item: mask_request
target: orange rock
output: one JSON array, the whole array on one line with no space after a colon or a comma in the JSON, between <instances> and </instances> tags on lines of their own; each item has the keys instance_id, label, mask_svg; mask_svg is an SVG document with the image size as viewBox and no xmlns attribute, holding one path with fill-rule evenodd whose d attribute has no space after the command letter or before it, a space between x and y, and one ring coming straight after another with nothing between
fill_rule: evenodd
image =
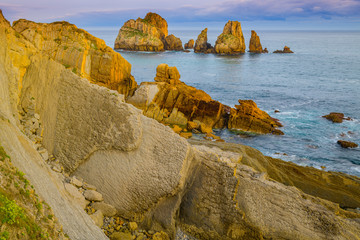
<instances>
[{"instance_id":1,"label":"orange rock","mask_svg":"<svg viewBox=\"0 0 360 240\"><path fill-rule=\"evenodd\" d=\"M187 125L188 130L197 129L199 126L197 123L190 121L189 122L188 120Z\"/></svg>"},{"instance_id":2,"label":"orange rock","mask_svg":"<svg viewBox=\"0 0 360 240\"><path fill-rule=\"evenodd\" d=\"M194 48L194 40L192 39L190 39L184 46L185 49L190 49Z\"/></svg>"},{"instance_id":3,"label":"orange rock","mask_svg":"<svg viewBox=\"0 0 360 240\"><path fill-rule=\"evenodd\" d=\"M207 28L205 28L198 36L198 37L195 43L194 50L195 53L209 53L209 51L213 51L213 48L210 43L207 42Z\"/></svg>"},{"instance_id":4,"label":"orange rock","mask_svg":"<svg viewBox=\"0 0 360 240\"><path fill-rule=\"evenodd\" d=\"M165 82L171 84L175 84L180 83L180 74L176 67L170 67L166 64L159 64L157 68L156 77L153 79L157 82Z\"/></svg>"},{"instance_id":5,"label":"orange rock","mask_svg":"<svg viewBox=\"0 0 360 240\"><path fill-rule=\"evenodd\" d=\"M173 128L172 128L175 133L179 134L183 129L177 125L174 125Z\"/></svg>"},{"instance_id":6,"label":"orange rock","mask_svg":"<svg viewBox=\"0 0 360 240\"><path fill-rule=\"evenodd\" d=\"M165 37L168 36L168 25L166 20L159 15L155 13L150 12L145 16L144 21L145 21L150 24L156 27L163 33Z\"/></svg>"},{"instance_id":7,"label":"orange rock","mask_svg":"<svg viewBox=\"0 0 360 240\"><path fill-rule=\"evenodd\" d=\"M260 39L256 32L252 30L251 33L251 37L249 45L249 52L258 53L264 53L268 50L263 50L260 40Z\"/></svg>"},{"instance_id":8,"label":"orange rock","mask_svg":"<svg viewBox=\"0 0 360 240\"><path fill-rule=\"evenodd\" d=\"M185 138L188 139L192 137L192 133L190 132L182 132L181 131L180 136Z\"/></svg>"},{"instance_id":9,"label":"orange rock","mask_svg":"<svg viewBox=\"0 0 360 240\"><path fill-rule=\"evenodd\" d=\"M166 50L170 50L179 51L183 50L181 39L176 37L172 34L166 37L164 41L165 49Z\"/></svg>"},{"instance_id":10,"label":"orange rock","mask_svg":"<svg viewBox=\"0 0 360 240\"><path fill-rule=\"evenodd\" d=\"M245 51L245 42L240 22L236 21L228 21L224 27L222 34L218 36L218 37L215 44L215 52L219 54L231 54L244 53Z\"/></svg>"},{"instance_id":11,"label":"orange rock","mask_svg":"<svg viewBox=\"0 0 360 240\"><path fill-rule=\"evenodd\" d=\"M272 53L293 53L293 50L292 52L288 46L285 46L283 50L277 50Z\"/></svg>"}]
</instances>

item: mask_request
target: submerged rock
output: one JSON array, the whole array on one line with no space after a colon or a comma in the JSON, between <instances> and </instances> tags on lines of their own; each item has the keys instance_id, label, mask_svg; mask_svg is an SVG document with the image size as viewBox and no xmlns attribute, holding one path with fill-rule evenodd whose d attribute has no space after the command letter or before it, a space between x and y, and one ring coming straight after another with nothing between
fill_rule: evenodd
<instances>
[{"instance_id":1,"label":"submerged rock","mask_svg":"<svg viewBox=\"0 0 360 240\"><path fill-rule=\"evenodd\" d=\"M194 50L195 53L212 53L215 51L211 44L207 42L207 28L205 28L198 36L198 37L195 43Z\"/></svg>"},{"instance_id":2,"label":"submerged rock","mask_svg":"<svg viewBox=\"0 0 360 240\"><path fill-rule=\"evenodd\" d=\"M215 52L218 54L233 54L244 53L245 51L245 42L244 37L242 31L240 22L236 21L228 21L224 27L222 34L218 36L218 37L215 44Z\"/></svg>"},{"instance_id":3,"label":"submerged rock","mask_svg":"<svg viewBox=\"0 0 360 240\"><path fill-rule=\"evenodd\" d=\"M266 53L268 52L266 48L264 49L263 49L261 44L260 39L256 32L252 30L251 33L251 37L249 45L249 52L256 53Z\"/></svg>"},{"instance_id":4,"label":"submerged rock","mask_svg":"<svg viewBox=\"0 0 360 240\"><path fill-rule=\"evenodd\" d=\"M322 117L327 119L328 120L332 121L334 123L342 123L345 118L344 119L344 114L342 113L335 112L331 112L330 114L322 116Z\"/></svg>"},{"instance_id":5,"label":"submerged rock","mask_svg":"<svg viewBox=\"0 0 360 240\"><path fill-rule=\"evenodd\" d=\"M186 44L185 42L184 48L187 49L193 49L194 47L194 39L190 39Z\"/></svg>"},{"instance_id":6,"label":"submerged rock","mask_svg":"<svg viewBox=\"0 0 360 240\"><path fill-rule=\"evenodd\" d=\"M343 148L354 148L358 147L358 144L354 143L355 142L348 141L338 140L337 143L338 144Z\"/></svg>"},{"instance_id":7,"label":"submerged rock","mask_svg":"<svg viewBox=\"0 0 360 240\"><path fill-rule=\"evenodd\" d=\"M282 50L277 50L272 53L294 53L293 50L292 52L288 46L284 46L284 49Z\"/></svg>"}]
</instances>

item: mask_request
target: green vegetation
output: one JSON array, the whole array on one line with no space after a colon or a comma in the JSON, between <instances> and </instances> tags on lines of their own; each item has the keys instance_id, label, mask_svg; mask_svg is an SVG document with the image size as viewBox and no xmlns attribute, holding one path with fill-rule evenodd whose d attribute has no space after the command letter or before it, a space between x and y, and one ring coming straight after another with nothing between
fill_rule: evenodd
<instances>
[{"instance_id":1,"label":"green vegetation","mask_svg":"<svg viewBox=\"0 0 360 240\"><path fill-rule=\"evenodd\" d=\"M90 46L92 46L90 47L96 50L98 50L97 44L94 42L92 42Z\"/></svg>"},{"instance_id":2,"label":"green vegetation","mask_svg":"<svg viewBox=\"0 0 360 240\"><path fill-rule=\"evenodd\" d=\"M61 39L59 38L55 38L54 41L58 44L60 45L61 43Z\"/></svg>"},{"instance_id":3,"label":"green vegetation","mask_svg":"<svg viewBox=\"0 0 360 240\"><path fill-rule=\"evenodd\" d=\"M5 232L0 232L0 240L5 240L9 239L9 232L7 231L3 231Z\"/></svg>"},{"instance_id":4,"label":"green vegetation","mask_svg":"<svg viewBox=\"0 0 360 240\"><path fill-rule=\"evenodd\" d=\"M77 69L74 67L72 70L73 73L77 74Z\"/></svg>"},{"instance_id":5,"label":"green vegetation","mask_svg":"<svg viewBox=\"0 0 360 240\"><path fill-rule=\"evenodd\" d=\"M147 37L149 35L146 33L144 33L139 30L131 28L126 28L121 31L125 34L126 39L127 38L131 38L137 36L143 37Z\"/></svg>"},{"instance_id":6,"label":"green vegetation","mask_svg":"<svg viewBox=\"0 0 360 240\"><path fill-rule=\"evenodd\" d=\"M8 158L10 159L10 158L6 153L3 147L0 145L0 161L4 161L7 157Z\"/></svg>"},{"instance_id":7,"label":"green vegetation","mask_svg":"<svg viewBox=\"0 0 360 240\"><path fill-rule=\"evenodd\" d=\"M62 65L66 68L70 68L70 65L68 64L64 64Z\"/></svg>"},{"instance_id":8,"label":"green vegetation","mask_svg":"<svg viewBox=\"0 0 360 240\"><path fill-rule=\"evenodd\" d=\"M15 32L15 36L18 38L20 38L20 34L17 32Z\"/></svg>"},{"instance_id":9,"label":"green vegetation","mask_svg":"<svg viewBox=\"0 0 360 240\"><path fill-rule=\"evenodd\" d=\"M67 50L68 48L68 46L64 46L63 49L63 50Z\"/></svg>"},{"instance_id":10,"label":"green vegetation","mask_svg":"<svg viewBox=\"0 0 360 240\"><path fill-rule=\"evenodd\" d=\"M14 224L19 224L21 220L23 220L26 218L24 212L25 211L14 202L16 201L9 200L4 194L0 193L0 220L2 224L7 223L11 225Z\"/></svg>"}]
</instances>

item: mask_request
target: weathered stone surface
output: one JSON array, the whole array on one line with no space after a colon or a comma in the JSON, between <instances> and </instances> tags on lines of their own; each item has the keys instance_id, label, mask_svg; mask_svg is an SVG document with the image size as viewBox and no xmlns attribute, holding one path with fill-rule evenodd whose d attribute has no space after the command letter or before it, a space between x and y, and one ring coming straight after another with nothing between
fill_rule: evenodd
<instances>
[{"instance_id":1,"label":"weathered stone surface","mask_svg":"<svg viewBox=\"0 0 360 240\"><path fill-rule=\"evenodd\" d=\"M97 210L96 212L91 215L90 216L93 221L94 221L95 225L99 227L100 228L101 228L103 224L103 220L104 216L101 210Z\"/></svg>"},{"instance_id":2,"label":"weathered stone surface","mask_svg":"<svg viewBox=\"0 0 360 240\"><path fill-rule=\"evenodd\" d=\"M338 140L337 143L338 144L343 148L354 148L358 147L358 144L354 143L355 142L348 141Z\"/></svg>"},{"instance_id":3,"label":"weathered stone surface","mask_svg":"<svg viewBox=\"0 0 360 240\"><path fill-rule=\"evenodd\" d=\"M256 53L265 53L268 51L263 50L260 40L260 38L255 31L252 30L251 32L251 36L249 44L249 52Z\"/></svg>"},{"instance_id":4,"label":"weathered stone surface","mask_svg":"<svg viewBox=\"0 0 360 240\"><path fill-rule=\"evenodd\" d=\"M171 35L169 35L165 38L164 43L165 50L170 50L179 51L183 50L182 41L181 42L180 38L175 37L172 33Z\"/></svg>"},{"instance_id":5,"label":"weathered stone surface","mask_svg":"<svg viewBox=\"0 0 360 240\"><path fill-rule=\"evenodd\" d=\"M84 195L85 198L90 201L95 201L100 202L98 201L103 201L103 197L102 194L94 190L85 190Z\"/></svg>"},{"instance_id":6,"label":"weathered stone surface","mask_svg":"<svg viewBox=\"0 0 360 240\"><path fill-rule=\"evenodd\" d=\"M110 238L112 240L133 240L133 238L131 234L132 233L116 232L112 234Z\"/></svg>"},{"instance_id":7,"label":"weathered stone surface","mask_svg":"<svg viewBox=\"0 0 360 240\"><path fill-rule=\"evenodd\" d=\"M184 48L187 49L193 49L194 47L194 39L190 39L186 44L185 42Z\"/></svg>"},{"instance_id":8,"label":"weathered stone surface","mask_svg":"<svg viewBox=\"0 0 360 240\"><path fill-rule=\"evenodd\" d=\"M144 21L152 25L157 27L164 35L165 37L168 36L168 25L166 20L159 15L155 13L150 12L145 16Z\"/></svg>"},{"instance_id":9,"label":"weathered stone surface","mask_svg":"<svg viewBox=\"0 0 360 240\"><path fill-rule=\"evenodd\" d=\"M156 70L156 77L153 79L157 82L163 82L171 84L176 84L180 83L180 74L176 67L170 67L166 64L159 64Z\"/></svg>"},{"instance_id":10,"label":"weathered stone surface","mask_svg":"<svg viewBox=\"0 0 360 240\"><path fill-rule=\"evenodd\" d=\"M93 202L91 206L96 210L100 210L103 214L105 216L110 217L114 216L117 212L115 208L111 205L103 202Z\"/></svg>"},{"instance_id":11,"label":"weathered stone surface","mask_svg":"<svg viewBox=\"0 0 360 240\"><path fill-rule=\"evenodd\" d=\"M240 22L236 21L228 21L224 27L222 34L218 36L218 37L215 44L215 52L218 54L233 54L244 53L245 51L245 42L244 37L242 31Z\"/></svg>"},{"instance_id":12,"label":"weathered stone surface","mask_svg":"<svg viewBox=\"0 0 360 240\"><path fill-rule=\"evenodd\" d=\"M330 114L322 116L322 117L327 119L333 122L334 123L342 123L344 119L344 115L343 113L331 112Z\"/></svg>"},{"instance_id":13,"label":"weathered stone surface","mask_svg":"<svg viewBox=\"0 0 360 240\"><path fill-rule=\"evenodd\" d=\"M214 52L214 48L212 47L210 43L207 42L207 28L205 28L198 36L198 37L195 43L194 50L195 53L210 53Z\"/></svg>"},{"instance_id":14,"label":"weathered stone surface","mask_svg":"<svg viewBox=\"0 0 360 240\"><path fill-rule=\"evenodd\" d=\"M279 121L275 119L270 117L267 113L261 110L257 107L256 103L251 100L239 100L239 105L235 105L235 109L231 109L228 124L228 129L239 129L252 132L263 133L270 133L282 135L283 133L276 128L282 126Z\"/></svg>"},{"instance_id":15,"label":"weathered stone surface","mask_svg":"<svg viewBox=\"0 0 360 240\"><path fill-rule=\"evenodd\" d=\"M292 52L288 46L284 46L284 49L282 50L277 50L272 53L293 53L293 50Z\"/></svg>"},{"instance_id":16,"label":"weathered stone surface","mask_svg":"<svg viewBox=\"0 0 360 240\"><path fill-rule=\"evenodd\" d=\"M48 56L63 65L74 73L84 78L88 79L91 83L95 83L101 86L105 86L127 96L132 94L138 85L131 74L131 65L119 54L106 45L104 41L93 36L84 30L78 29L75 25L65 22L56 22L48 24L37 23L22 19L13 23L13 28L20 33L38 49L39 49L44 56Z\"/></svg>"},{"instance_id":17,"label":"weathered stone surface","mask_svg":"<svg viewBox=\"0 0 360 240\"><path fill-rule=\"evenodd\" d=\"M70 183L79 188L83 186L83 182L78 179L74 176L73 176L70 181Z\"/></svg>"}]
</instances>

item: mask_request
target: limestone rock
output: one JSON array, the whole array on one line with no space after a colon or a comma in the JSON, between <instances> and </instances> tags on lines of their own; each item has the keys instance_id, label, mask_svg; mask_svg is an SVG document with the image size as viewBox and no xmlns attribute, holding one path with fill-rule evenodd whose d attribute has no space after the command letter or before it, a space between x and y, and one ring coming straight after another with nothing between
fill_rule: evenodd
<instances>
[{"instance_id":1,"label":"limestone rock","mask_svg":"<svg viewBox=\"0 0 360 240\"><path fill-rule=\"evenodd\" d=\"M79 188L83 186L83 182L78 179L74 176L73 176L70 181L70 183Z\"/></svg>"},{"instance_id":2,"label":"limestone rock","mask_svg":"<svg viewBox=\"0 0 360 240\"><path fill-rule=\"evenodd\" d=\"M158 232L154 234L152 239L155 240L170 240L169 236L168 235L168 234L162 231L160 232Z\"/></svg>"},{"instance_id":3,"label":"limestone rock","mask_svg":"<svg viewBox=\"0 0 360 240\"><path fill-rule=\"evenodd\" d=\"M348 141L338 140L337 143L338 144L343 148L354 148L358 147L358 144L354 143L355 142Z\"/></svg>"},{"instance_id":4,"label":"limestone rock","mask_svg":"<svg viewBox=\"0 0 360 240\"><path fill-rule=\"evenodd\" d=\"M205 28L198 36L198 37L195 43L194 50L195 53L212 53L214 50L210 43L207 42L207 28Z\"/></svg>"},{"instance_id":5,"label":"limestone rock","mask_svg":"<svg viewBox=\"0 0 360 240\"><path fill-rule=\"evenodd\" d=\"M260 40L260 39L256 32L252 30L251 33L251 37L249 45L249 52L256 53L265 53L268 51L263 50Z\"/></svg>"},{"instance_id":6,"label":"limestone rock","mask_svg":"<svg viewBox=\"0 0 360 240\"><path fill-rule=\"evenodd\" d=\"M284 46L284 49L282 50L277 50L272 53L293 53L293 50L292 52L288 46Z\"/></svg>"},{"instance_id":7,"label":"limestone rock","mask_svg":"<svg viewBox=\"0 0 360 240\"><path fill-rule=\"evenodd\" d=\"M166 64L159 64L156 70L156 77L153 79L157 82L165 82L171 84L176 84L180 83L180 74L176 67L170 67Z\"/></svg>"},{"instance_id":8,"label":"limestone rock","mask_svg":"<svg viewBox=\"0 0 360 240\"><path fill-rule=\"evenodd\" d=\"M170 50L179 51L183 50L182 42L181 42L180 38L175 37L172 33L171 35L169 35L165 38L164 43L165 50Z\"/></svg>"},{"instance_id":9,"label":"limestone rock","mask_svg":"<svg viewBox=\"0 0 360 240\"><path fill-rule=\"evenodd\" d=\"M165 37L168 36L168 25L166 20L159 15L155 13L150 12L145 16L144 21L147 22L152 25L157 27L164 35Z\"/></svg>"},{"instance_id":10,"label":"limestone rock","mask_svg":"<svg viewBox=\"0 0 360 240\"><path fill-rule=\"evenodd\" d=\"M129 222L129 228L132 232L133 231L137 230L138 226L136 222Z\"/></svg>"},{"instance_id":11,"label":"limestone rock","mask_svg":"<svg viewBox=\"0 0 360 240\"><path fill-rule=\"evenodd\" d=\"M114 216L117 212L117 210L112 205L102 202L95 202L90 205L96 210L100 210L103 214L105 216L110 217Z\"/></svg>"},{"instance_id":12,"label":"limestone rock","mask_svg":"<svg viewBox=\"0 0 360 240\"><path fill-rule=\"evenodd\" d=\"M64 183L64 186L66 190L77 204L83 209L85 209L89 202L85 199L85 198L78 190L78 189L71 184L67 183Z\"/></svg>"},{"instance_id":13,"label":"limestone rock","mask_svg":"<svg viewBox=\"0 0 360 240\"><path fill-rule=\"evenodd\" d=\"M194 47L194 39L190 39L186 44L185 42L184 48L187 49L193 49Z\"/></svg>"},{"instance_id":14,"label":"limestone rock","mask_svg":"<svg viewBox=\"0 0 360 240\"><path fill-rule=\"evenodd\" d=\"M87 200L92 201L103 201L103 197L102 194L94 190L85 190L84 195Z\"/></svg>"},{"instance_id":15,"label":"limestone rock","mask_svg":"<svg viewBox=\"0 0 360 240\"><path fill-rule=\"evenodd\" d=\"M322 116L322 117L327 119L333 122L334 123L342 123L344 118L344 114L343 113L331 112L330 114Z\"/></svg>"},{"instance_id":16,"label":"limestone rock","mask_svg":"<svg viewBox=\"0 0 360 240\"><path fill-rule=\"evenodd\" d=\"M90 216L95 223L95 225L101 228L103 225L103 223L104 215L103 215L101 210L97 210L96 212L91 215Z\"/></svg>"},{"instance_id":17,"label":"limestone rock","mask_svg":"<svg viewBox=\"0 0 360 240\"><path fill-rule=\"evenodd\" d=\"M242 31L240 22L236 21L228 21L224 27L222 34L219 35L216 41L215 46L215 52L218 54L233 54L244 53L245 51L245 42L244 37Z\"/></svg>"},{"instance_id":18,"label":"limestone rock","mask_svg":"<svg viewBox=\"0 0 360 240\"><path fill-rule=\"evenodd\" d=\"M116 232L114 233L110 236L110 239L113 240L133 240L133 238L131 234L132 233Z\"/></svg>"},{"instance_id":19,"label":"limestone rock","mask_svg":"<svg viewBox=\"0 0 360 240\"><path fill-rule=\"evenodd\" d=\"M44 56L48 56L61 64L74 73L89 80L90 82L113 89L126 96L131 95L138 85L131 74L131 65L118 53L106 45L104 41L93 36L84 30L78 29L75 25L65 22L56 22L48 24L37 23L22 19L13 23L13 28L20 33L40 50Z\"/></svg>"},{"instance_id":20,"label":"limestone rock","mask_svg":"<svg viewBox=\"0 0 360 240\"><path fill-rule=\"evenodd\" d=\"M267 113L259 109L254 101L250 100L239 100L239 105L235 105L235 109L231 109L230 115L228 123L228 129L241 129L247 131L261 133L263 134L270 133L281 135L284 134L279 130L277 128L282 126L278 120L270 117Z\"/></svg>"}]
</instances>

